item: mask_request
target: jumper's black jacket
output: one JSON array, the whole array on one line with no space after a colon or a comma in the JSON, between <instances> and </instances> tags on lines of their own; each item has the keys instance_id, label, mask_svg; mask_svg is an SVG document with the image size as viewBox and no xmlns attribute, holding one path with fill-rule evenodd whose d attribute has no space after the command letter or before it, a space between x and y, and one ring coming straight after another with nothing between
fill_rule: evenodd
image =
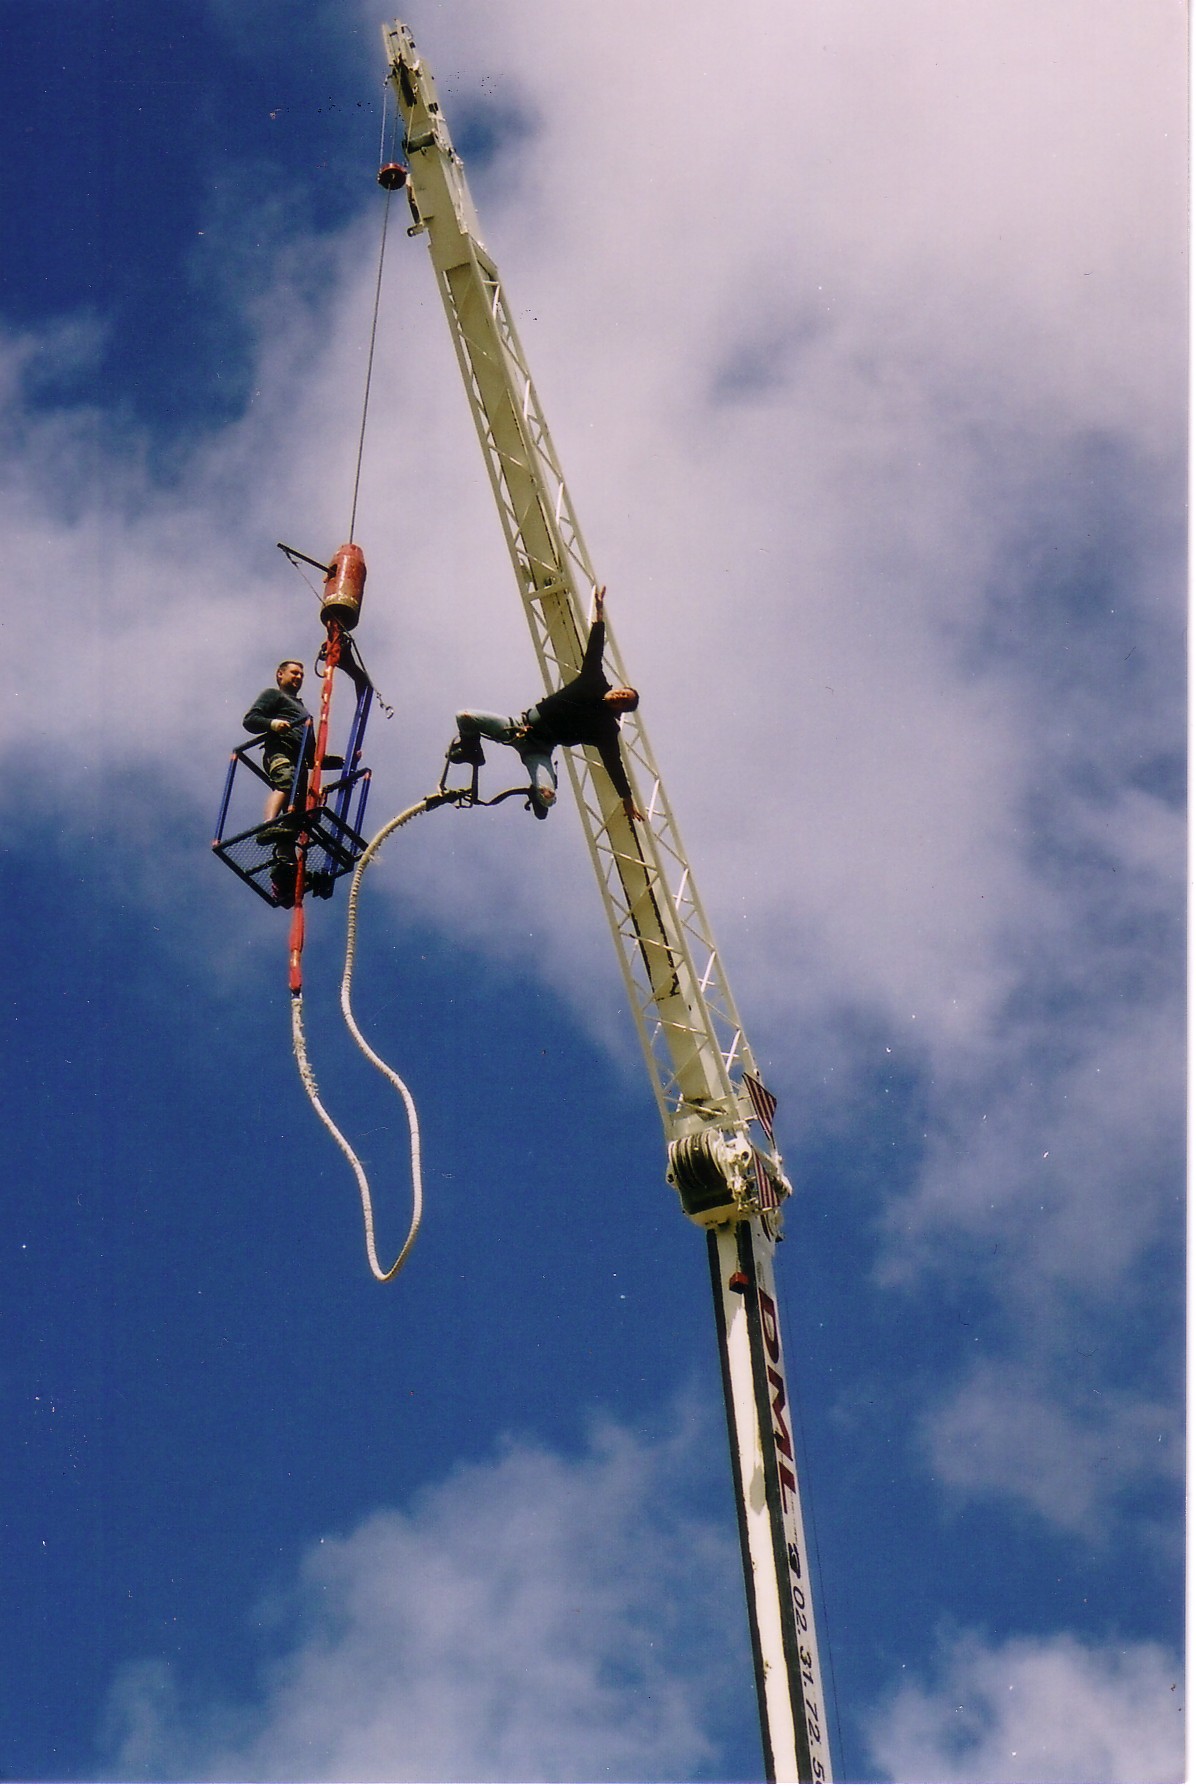
<instances>
[{"instance_id":1,"label":"jumper's black jacket","mask_svg":"<svg viewBox=\"0 0 1196 1788\"><path fill-rule=\"evenodd\" d=\"M603 702L603 696L612 687L602 667L605 638L605 621L596 621L591 627L580 672L574 679L530 708L523 717L530 731L519 743L549 751L558 746L589 745L595 747L617 793L624 802L632 799L630 785L620 756L618 716Z\"/></svg>"}]
</instances>

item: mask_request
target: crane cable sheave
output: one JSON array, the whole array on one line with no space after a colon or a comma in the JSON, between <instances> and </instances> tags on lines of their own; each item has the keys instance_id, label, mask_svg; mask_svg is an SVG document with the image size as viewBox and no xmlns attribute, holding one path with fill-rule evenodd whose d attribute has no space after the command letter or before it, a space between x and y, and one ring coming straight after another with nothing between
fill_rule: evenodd
<instances>
[{"instance_id":1,"label":"crane cable sheave","mask_svg":"<svg viewBox=\"0 0 1196 1788\"><path fill-rule=\"evenodd\" d=\"M742 1078L756 1071L639 713L623 718L623 757L645 824L630 822L594 752L568 753L566 759L669 1145L669 1174L688 1216L706 1226L768 1211L771 1226L779 1228L779 1206L790 1189L771 1139L755 1152L748 1133L754 1112ZM420 59L409 27L399 21L382 27L391 83L405 132L406 192L412 218L408 235L425 235L546 690L575 675L580 665L595 575L495 265L485 249L465 174L438 101L434 80ZM617 681L629 682L608 624L607 655Z\"/></svg>"}]
</instances>

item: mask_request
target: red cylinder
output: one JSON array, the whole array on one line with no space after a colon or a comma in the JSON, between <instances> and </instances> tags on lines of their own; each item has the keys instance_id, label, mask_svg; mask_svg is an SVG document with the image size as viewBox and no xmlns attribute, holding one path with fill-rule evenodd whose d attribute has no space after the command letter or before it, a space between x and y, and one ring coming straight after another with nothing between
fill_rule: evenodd
<instances>
[{"instance_id":1,"label":"red cylinder","mask_svg":"<svg viewBox=\"0 0 1196 1788\"><path fill-rule=\"evenodd\" d=\"M341 545L335 555L324 585L321 618L325 625L335 619L347 630L352 630L359 618L366 577L366 567L363 553L356 544Z\"/></svg>"},{"instance_id":2,"label":"red cylinder","mask_svg":"<svg viewBox=\"0 0 1196 1788\"><path fill-rule=\"evenodd\" d=\"M302 988L302 956L305 933L305 919L301 899L297 897L292 915L289 940L289 988L293 995L299 993Z\"/></svg>"}]
</instances>

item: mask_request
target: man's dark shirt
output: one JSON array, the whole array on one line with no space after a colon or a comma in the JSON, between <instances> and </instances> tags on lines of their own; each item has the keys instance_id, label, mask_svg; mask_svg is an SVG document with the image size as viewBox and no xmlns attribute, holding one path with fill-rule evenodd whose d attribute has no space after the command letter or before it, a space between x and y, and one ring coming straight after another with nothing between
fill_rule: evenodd
<instances>
[{"instance_id":1,"label":"man's dark shirt","mask_svg":"<svg viewBox=\"0 0 1196 1788\"><path fill-rule=\"evenodd\" d=\"M302 702L288 694L276 685L263 691L243 718L243 726L248 733L257 734L269 732L266 748L297 758L304 725L312 719ZM269 731L271 720L284 717L289 723L286 730Z\"/></svg>"},{"instance_id":2,"label":"man's dark shirt","mask_svg":"<svg viewBox=\"0 0 1196 1788\"><path fill-rule=\"evenodd\" d=\"M525 742L549 750L559 746L588 745L595 747L618 795L624 800L631 800L631 790L620 755L618 717L602 700L611 685L602 668L606 623L597 620L591 628L578 676L528 710L525 718L530 729Z\"/></svg>"}]
</instances>

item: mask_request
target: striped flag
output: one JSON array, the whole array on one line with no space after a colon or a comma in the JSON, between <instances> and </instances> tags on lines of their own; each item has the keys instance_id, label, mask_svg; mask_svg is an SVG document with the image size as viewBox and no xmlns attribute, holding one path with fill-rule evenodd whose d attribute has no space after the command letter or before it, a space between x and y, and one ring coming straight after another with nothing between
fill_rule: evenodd
<instances>
[{"instance_id":1,"label":"striped flag","mask_svg":"<svg viewBox=\"0 0 1196 1788\"><path fill-rule=\"evenodd\" d=\"M775 1185L768 1171L766 1159L759 1151L753 1148L753 1163L761 1210L777 1209L781 1201Z\"/></svg>"},{"instance_id":2,"label":"striped flag","mask_svg":"<svg viewBox=\"0 0 1196 1788\"><path fill-rule=\"evenodd\" d=\"M755 1076L745 1071L743 1075L743 1083L748 1093L756 1116L759 1120L771 1144L775 1147L775 1139L773 1120L777 1105L776 1099Z\"/></svg>"}]
</instances>

